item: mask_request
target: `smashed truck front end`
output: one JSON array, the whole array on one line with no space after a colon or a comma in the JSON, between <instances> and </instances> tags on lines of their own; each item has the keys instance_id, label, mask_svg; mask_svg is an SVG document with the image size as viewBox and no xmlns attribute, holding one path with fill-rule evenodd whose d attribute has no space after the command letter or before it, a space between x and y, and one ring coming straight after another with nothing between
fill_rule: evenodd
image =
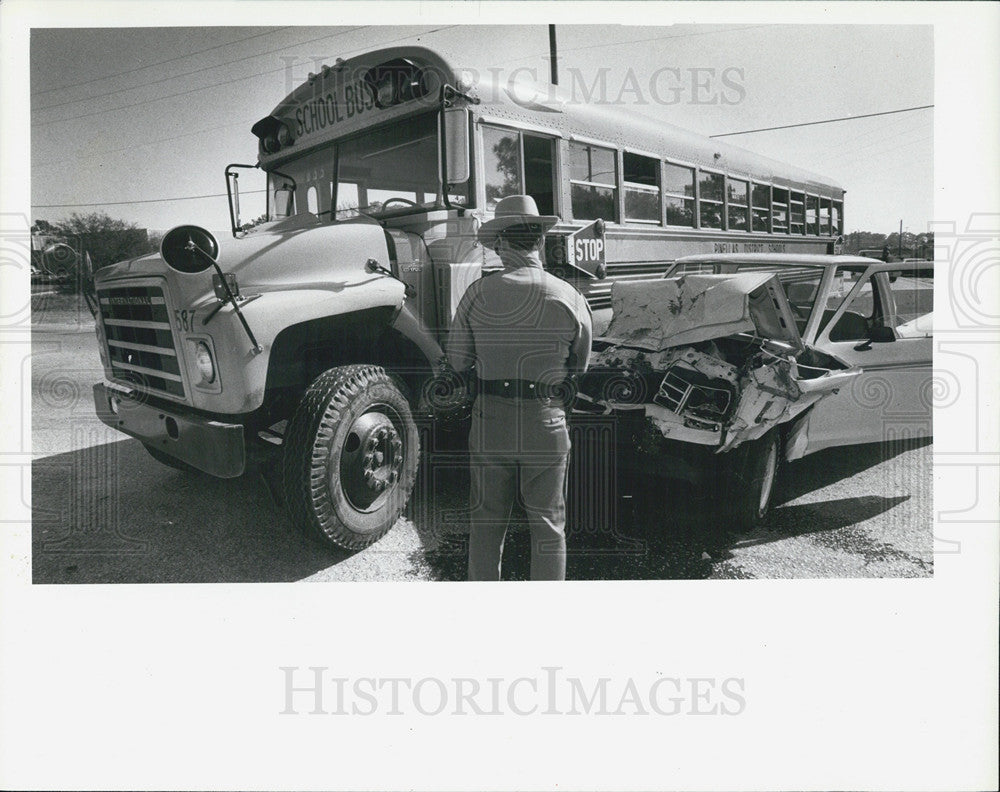
<instances>
[{"instance_id":1,"label":"smashed truck front end","mask_svg":"<svg viewBox=\"0 0 1000 792\"><path fill-rule=\"evenodd\" d=\"M821 398L836 391L859 372L803 346L776 273L750 272L730 275L691 275L645 282L615 283L612 293L613 317L606 334L595 343L594 365L581 385L584 399L609 411L643 411L646 421L668 440L708 447L719 453L727 452L799 417Z\"/></svg>"}]
</instances>

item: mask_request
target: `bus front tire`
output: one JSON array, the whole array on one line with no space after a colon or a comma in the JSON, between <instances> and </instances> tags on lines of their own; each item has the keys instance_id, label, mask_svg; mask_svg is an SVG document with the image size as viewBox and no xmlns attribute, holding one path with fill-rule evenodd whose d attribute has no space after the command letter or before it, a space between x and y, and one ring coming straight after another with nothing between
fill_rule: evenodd
<instances>
[{"instance_id":1,"label":"bus front tire","mask_svg":"<svg viewBox=\"0 0 1000 792\"><path fill-rule=\"evenodd\" d=\"M327 546L350 550L362 550L386 534L402 514L416 478L419 455L419 435L408 403L395 382L381 367L370 365L350 365L330 369L318 377L307 390L288 425L285 438L282 471L284 498L291 519L300 530Z\"/></svg>"}]
</instances>

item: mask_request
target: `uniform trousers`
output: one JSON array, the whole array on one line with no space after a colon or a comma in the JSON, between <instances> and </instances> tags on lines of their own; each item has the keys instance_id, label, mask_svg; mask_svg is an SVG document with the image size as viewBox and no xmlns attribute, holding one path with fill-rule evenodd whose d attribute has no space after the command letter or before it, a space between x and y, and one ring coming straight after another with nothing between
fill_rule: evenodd
<instances>
[{"instance_id":1,"label":"uniform trousers","mask_svg":"<svg viewBox=\"0 0 1000 792\"><path fill-rule=\"evenodd\" d=\"M565 412L560 402L547 399L516 399L481 393L474 406L470 436L471 466L469 580L499 580L504 542L509 521L518 491L526 511L531 537L531 580L565 580L566 542L565 536L567 471L570 443Z\"/></svg>"}]
</instances>

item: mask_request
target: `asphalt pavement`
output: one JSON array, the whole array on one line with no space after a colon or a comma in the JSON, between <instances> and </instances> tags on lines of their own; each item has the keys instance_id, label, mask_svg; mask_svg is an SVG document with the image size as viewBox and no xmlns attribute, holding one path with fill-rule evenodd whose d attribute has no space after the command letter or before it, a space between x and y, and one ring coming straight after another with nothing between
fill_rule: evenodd
<instances>
[{"instance_id":1,"label":"asphalt pavement","mask_svg":"<svg viewBox=\"0 0 1000 792\"><path fill-rule=\"evenodd\" d=\"M92 386L103 379L91 316L77 300L57 294L36 294L32 301L33 582L39 583L269 582L356 580L461 580L465 577L467 477L461 469L422 473L406 514L380 542L357 553L332 551L300 535L257 474L230 481L177 471L155 462L136 441L105 426L93 415ZM920 577L932 576L932 444L870 445L824 451L785 466L774 510L756 532L730 536L726 546L707 555L699 534L706 520L698 497L685 484L646 487L628 509L619 509L608 530L569 527L568 578L592 580L663 579ZM523 519L515 519L505 552L504 579L527 579L528 545Z\"/></svg>"}]
</instances>

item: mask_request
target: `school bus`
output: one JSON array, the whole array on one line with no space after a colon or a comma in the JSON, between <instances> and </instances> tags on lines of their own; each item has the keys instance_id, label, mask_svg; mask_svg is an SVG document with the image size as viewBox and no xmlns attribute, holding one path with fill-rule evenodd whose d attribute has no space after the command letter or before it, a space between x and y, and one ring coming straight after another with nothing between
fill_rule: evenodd
<instances>
[{"instance_id":1,"label":"school bus","mask_svg":"<svg viewBox=\"0 0 1000 792\"><path fill-rule=\"evenodd\" d=\"M94 386L96 409L104 422L141 441L152 456L167 465L224 477L239 477L259 464L279 466L278 493L296 526L324 543L350 549L366 547L391 528L407 503L418 468L420 436L415 419L453 406L462 394L444 368L442 351L454 311L467 286L500 261L476 242L476 231L504 195L528 193L542 212L562 218L546 239L546 266L587 295L598 332L610 316L610 287L615 280L657 277L680 256L698 253L830 252L843 227L843 189L828 180L727 144L597 103L577 103L549 86L497 82L457 69L453 60L427 48L409 46L378 50L322 67L252 127L258 160L225 167L232 238L221 240L195 224L167 232L159 253L105 267L96 273L97 331L106 381ZM265 181L259 193L246 187L255 176ZM263 199L262 212L247 210L254 198Z\"/></svg>"}]
</instances>

